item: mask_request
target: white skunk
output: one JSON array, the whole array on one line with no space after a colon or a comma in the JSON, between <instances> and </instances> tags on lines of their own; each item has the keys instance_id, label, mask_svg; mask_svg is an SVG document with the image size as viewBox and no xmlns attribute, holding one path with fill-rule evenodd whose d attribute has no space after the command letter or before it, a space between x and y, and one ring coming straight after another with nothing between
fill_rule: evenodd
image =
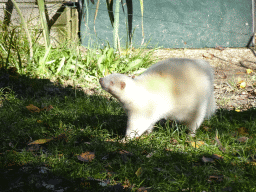
<instances>
[{"instance_id":1,"label":"white skunk","mask_svg":"<svg viewBox=\"0 0 256 192\"><path fill-rule=\"evenodd\" d=\"M142 75L132 78L122 74L112 74L100 79L101 87L119 100L122 104L128 115L128 120L126 132L126 136L132 139L133 138L141 135L146 131L151 132L155 123L161 119L170 119L185 123L188 127L190 131L190 135L194 136L197 130L205 118L209 118L215 111L216 107L213 90L213 83L214 77L212 68L206 61L198 59L172 58L157 63L148 68Z\"/></svg>"}]
</instances>

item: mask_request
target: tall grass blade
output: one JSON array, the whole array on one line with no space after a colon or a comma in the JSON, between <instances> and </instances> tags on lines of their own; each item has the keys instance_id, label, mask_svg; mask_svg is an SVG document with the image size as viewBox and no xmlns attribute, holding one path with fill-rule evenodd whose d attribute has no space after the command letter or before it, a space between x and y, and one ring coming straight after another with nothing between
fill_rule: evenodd
<instances>
[{"instance_id":1,"label":"tall grass blade","mask_svg":"<svg viewBox=\"0 0 256 192\"><path fill-rule=\"evenodd\" d=\"M15 29L13 29L11 35L9 43L8 51L5 65L5 70L7 70L7 65L8 67L10 53L12 45L12 40L14 35Z\"/></svg>"},{"instance_id":2,"label":"tall grass blade","mask_svg":"<svg viewBox=\"0 0 256 192\"><path fill-rule=\"evenodd\" d=\"M45 46L48 48L50 44L50 40L49 33L48 25L45 13L45 5L44 0L37 0L39 9L40 16L43 29L43 31L45 42Z\"/></svg>"},{"instance_id":3,"label":"tall grass blade","mask_svg":"<svg viewBox=\"0 0 256 192\"><path fill-rule=\"evenodd\" d=\"M95 23L97 16L98 11L100 2L100 0L98 0L97 3L94 17L94 31L96 36L97 36L96 32Z\"/></svg>"},{"instance_id":4,"label":"tall grass blade","mask_svg":"<svg viewBox=\"0 0 256 192\"><path fill-rule=\"evenodd\" d=\"M44 57L39 59L39 63L38 72L37 70L38 75L46 74L44 73L46 72L45 65L46 61L49 55L51 49L51 45L47 48L46 49L44 56Z\"/></svg>"},{"instance_id":5,"label":"tall grass blade","mask_svg":"<svg viewBox=\"0 0 256 192\"><path fill-rule=\"evenodd\" d=\"M119 21L119 12L120 0L116 0L115 11L115 19L114 23L113 38L113 44L115 52L117 50L118 42L118 37Z\"/></svg>"},{"instance_id":6,"label":"tall grass blade","mask_svg":"<svg viewBox=\"0 0 256 192\"><path fill-rule=\"evenodd\" d=\"M108 12L112 27L113 27L114 22L113 7L113 0L106 0Z\"/></svg>"},{"instance_id":7,"label":"tall grass blade","mask_svg":"<svg viewBox=\"0 0 256 192\"><path fill-rule=\"evenodd\" d=\"M65 57L63 57L60 62L60 64L56 72L56 74L58 74L64 65L65 61Z\"/></svg>"},{"instance_id":8,"label":"tall grass blade","mask_svg":"<svg viewBox=\"0 0 256 192\"><path fill-rule=\"evenodd\" d=\"M143 0L140 0L141 11L141 15L142 21L141 20L142 32L142 40L141 45L145 44L144 43L144 34L143 21L143 14L144 10L143 12L144 9Z\"/></svg>"},{"instance_id":9,"label":"tall grass blade","mask_svg":"<svg viewBox=\"0 0 256 192\"><path fill-rule=\"evenodd\" d=\"M28 39L30 51L30 61L32 60L33 56L33 49L31 37L29 32L28 29L27 25L21 12L21 11L18 6L16 2L14 1L16 0L11 0L13 3L20 17L21 21L21 23L24 29Z\"/></svg>"},{"instance_id":10,"label":"tall grass blade","mask_svg":"<svg viewBox=\"0 0 256 192\"><path fill-rule=\"evenodd\" d=\"M16 48L18 60L19 71L22 72L23 72L22 69L22 62L19 50L16 46Z\"/></svg>"}]
</instances>

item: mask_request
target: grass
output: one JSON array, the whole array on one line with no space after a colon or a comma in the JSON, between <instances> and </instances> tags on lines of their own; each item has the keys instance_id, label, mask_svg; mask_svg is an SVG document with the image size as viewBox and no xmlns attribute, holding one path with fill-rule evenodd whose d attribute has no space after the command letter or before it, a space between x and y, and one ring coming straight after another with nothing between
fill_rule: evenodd
<instances>
[{"instance_id":1,"label":"grass","mask_svg":"<svg viewBox=\"0 0 256 192\"><path fill-rule=\"evenodd\" d=\"M101 94L98 82L99 77L114 72L130 72L142 67L147 67L152 61L149 54L142 56L142 49L135 53L127 49L122 53L115 53L111 47L100 50L89 49L81 54L76 45L66 42L47 51L34 40L34 57L31 62L26 63L29 53L28 44L21 48L22 33L12 33L6 33L7 38L1 40L0 103L0 172L4 173L8 170L14 170L18 172L19 168L29 165L35 167L46 167L54 176L65 178L72 186L73 191L117 191L117 188L110 188L110 186L120 186L120 191L256 191L256 138L256 110L252 109L242 112L219 110L210 120L206 120L198 131L196 138L187 138L186 127L174 122L158 122L153 133L124 144L118 142L124 135L126 124L126 115L118 102L105 94ZM94 94L87 94L84 90L89 90L94 86ZM8 190L7 185L2 185L0 189L4 191ZM34 191L32 183L28 191ZM5 176L0 174L1 179L5 181Z\"/></svg>"},{"instance_id":2,"label":"grass","mask_svg":"<svg viewBox=\"0 0 256 192\"><path fill-rule=\"evenodd\" d=\"M17 95L9 88L1 88L0 124L1 130L0 139L2 143L0 151L1 168L8 169L26 164L49 167L54 174L63 176L71 180L76 180L80 178L91 178L111 181L109 185L120 183L125 187L135 191L142 187L147 187L155 191L219 191L223 190L240 191L254 191L256 186L254 182L256 178L255 149L256 142L255 137L256 131L255 110L243 112L227 111L220 110L211 120L205 122L198 132L196 139L188 139L184 126L168 122L157 124L155 131L151 134L122 145L117 141L122 138L126 124L126 118L122 109L119 104L99 95L89 96L80 91L74 94L74 90L63 90L61 95L51 95L47 93L39 97L30 96L24 97ZM26 108L30 104L41 108L52 105L52 109L33 113ZM29 143L42 139L53 138L57 138L40 144L38 149L32 149ZM94 156L91 161L81 161L77 157L85 152L92 152ZM85 186L81 183L78 187L87 189L101 187L92 184ZM218 139L225 150L221 150L215 138L216 130L218 134ZM245 142L240 142L236 140L242 136L249 139ZM212 154L219 155L221 159L213 159ZM212 158L208 163L204 158ZM192 147L194 142L198 143L196 147Z\"/></svg>"}]
</instances>

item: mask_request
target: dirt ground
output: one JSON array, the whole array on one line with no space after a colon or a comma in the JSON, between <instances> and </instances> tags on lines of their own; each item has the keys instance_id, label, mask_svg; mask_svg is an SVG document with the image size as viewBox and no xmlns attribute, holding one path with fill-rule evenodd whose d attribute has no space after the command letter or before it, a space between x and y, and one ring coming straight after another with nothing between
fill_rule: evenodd
<instances>
[{"instance_id":1,"label":"dirt ground","mask_svg":"<svg viewBox=\"0 0 256 192\"><path fill-rule=\"evenodd\" d=\"M223 108L231 110L233 109L242 111L252 107L256 107L256 56L252 49L242 48L224 48L218 47L214 49L181 49L177 50L169 49L160 49L155 51L153 55L157 57L161 60L166 58L175 57L195 58L207 60L215 70L215 75L214 88L216 101L219 108ZM247 73L247 69L253 70L253 72L249 74Z\"/></svg>"}]
</instances>

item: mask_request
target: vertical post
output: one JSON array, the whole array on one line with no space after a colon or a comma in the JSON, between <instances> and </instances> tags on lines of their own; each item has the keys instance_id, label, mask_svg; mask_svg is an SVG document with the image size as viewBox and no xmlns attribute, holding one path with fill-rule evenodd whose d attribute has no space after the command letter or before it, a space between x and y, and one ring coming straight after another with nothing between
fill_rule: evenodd
<instances>
[{"instance_id":1,"label":"vertical post","mask_svg":"<svg viewBox=\"0 0 256 192\"><path fill-rule=\"evenodd\" d=\"M115 52L117 50L118 42L118 37L119 21L119 12L120 0L116 0L115 3L116 3L115 7L114 22L113 37L113 44Z\"/></svg>"},{"instance_id":2,"label":"vertical post","mask_svg":"<svg viewBox=\"0 0 256 192\"><path fill-rule=\"evenodd\" d=\"M255 46L255 0L252 0L252 31L253 35L252 46Z\"/></svg>"}]
</instances>

